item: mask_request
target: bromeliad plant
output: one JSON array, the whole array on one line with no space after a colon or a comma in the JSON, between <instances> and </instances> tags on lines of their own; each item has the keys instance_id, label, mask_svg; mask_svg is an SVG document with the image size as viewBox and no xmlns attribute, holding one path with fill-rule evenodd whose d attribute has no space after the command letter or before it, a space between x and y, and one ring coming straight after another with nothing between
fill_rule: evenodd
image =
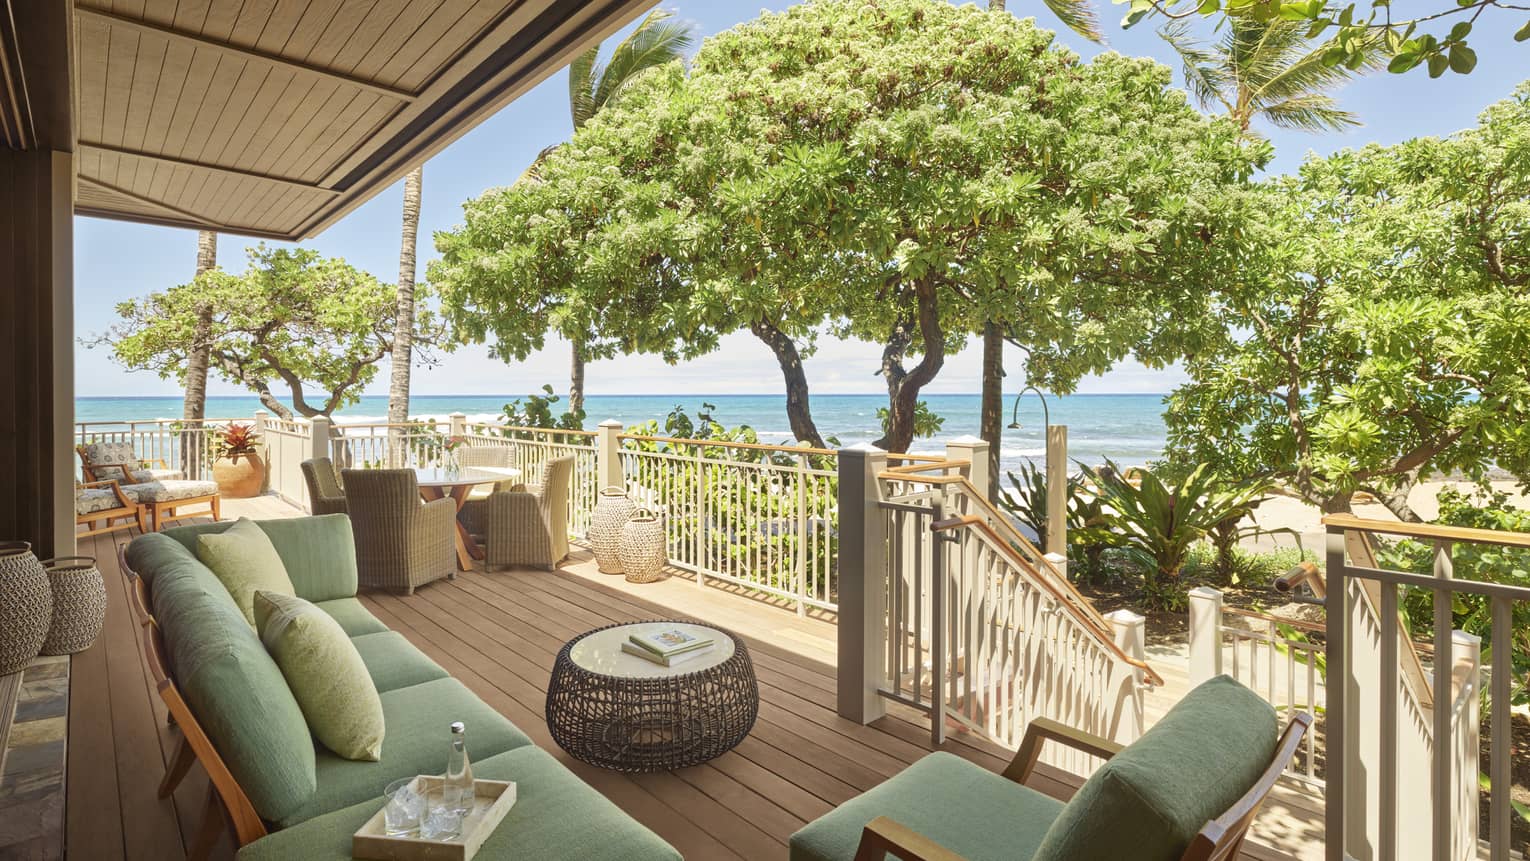
<instances>
[{"instance_id":1,"label":"bromeliad plant","mask_svg":"<svg viewBox=\"0 0 1530 861\"><path fill-rule=\"evenodd\" d=\"M1108 459L1104 468L1082 466L1094 494L1102 506L1101 528L1093 531L1096 539L1121 548L1143 566L1147 601L1160 607L1172 602L1180 574L1193 545L1209 537L1219 525L1246 517L1271 486L1264 478L1233 481L1215 475L1206 464L1197 465L1183 480L1167 482L1153 471L1140 468L1129 476Z\"/></svg>"},{"instance_id":2,"label":"bromeliad plant","mask_svg":"<svg viewBox=\"0 0 1530 861\"><path fill-rule=\"evenodd\" d=\"M217 459L226 459L237 462L241 457L248 457L258 454L262 436L255 430L253 425L232 422L218 430L215 439L216 455Z\"/></svg>"},{"instance_id":3,"label":"bromeliad plant","mask_svg":"<svg viewBox=\"0 0 1530 861\"><path fill-rule=\"evenodd\" d=\"M1103 553L1110 546L1099 537L1104 515L1102 503L1097 495L1086 492L1080 475L1069 475L1066 508L1068 554L1071 574L1076 571L1081 578L1094 582L1101 580L1104 574ZM1020 470L1006 472L1013 491L1000 488L998 504L1035 533L1038 547L1046 547L1049 527L1046 519L1047 489L1045 472L1029 461L1022 463Z\"/></svg>"}]
</instances>

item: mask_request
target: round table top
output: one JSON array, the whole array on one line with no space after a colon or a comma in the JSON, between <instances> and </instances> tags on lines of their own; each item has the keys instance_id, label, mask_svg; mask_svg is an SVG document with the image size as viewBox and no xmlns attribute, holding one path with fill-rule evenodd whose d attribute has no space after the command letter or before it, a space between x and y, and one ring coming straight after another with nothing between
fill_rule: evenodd
<instances>
[{"instance_id":1,"label":"round table top","mask_svg":"<svg viewBox=\"0 0 1530 861\"><path fill-rule=\"evenodd\" d=\"M569 654L570 660L583 670L601 675L623 678L664 678L692 673L716 667L731 658L735 651L735 643L731 635L717 629L695 624L678 622L644 622L605 628L582 636L572 647ZM678 629L694 635L713 638L714 643L708 653L669 667L624 652L621 647L631 634L639 632L654 633L670 629Z\"/></svg>"},{"instance_id":2,"label":"round table top","mask_svg":"<svg viewBox=\"0 0 1530 861\"><path fill-rule=\"evenodd\" d=\"M421 487L453 487L489 484L511 479L519 478L522 474L519 469L508 467L474 467L452 470L436 467L430 468L416 468L417 485Z\"/></svg>"}]
</instances>

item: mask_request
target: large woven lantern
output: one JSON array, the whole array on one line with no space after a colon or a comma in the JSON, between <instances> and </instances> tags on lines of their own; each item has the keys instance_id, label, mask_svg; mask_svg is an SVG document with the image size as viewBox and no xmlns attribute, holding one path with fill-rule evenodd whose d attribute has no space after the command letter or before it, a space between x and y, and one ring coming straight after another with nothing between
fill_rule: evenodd
<instances>
[{"instance_id":1,"label":"large woven lantern","mask_svg":"<svg viewBox=\"0 0 1530 861\"><path fill-rule=\"evenodd\" d=\"M634 583L648 583L660 579L667 561L666 538L661 517L650 509L638 509L629 519L623 529L620 550L621 565L627 580Z\"/></svg>"},{"instance_id":2,"label":"large woven lantern","mask_svg":"<svg viewBox=\"0 0 1530 861\"><path fill-rule=\"evenodd\" d=\"M623 529L636 508L623 489L615 486L602 489L591 519L588 536L600 573L619 574L623 573L620 555Z\"/></svg>"},{"instance_id":3,"label":"large woven lantern","mask_svg":"<svg viewBox=\"0 0 1530 861\"><path fill-rule=\"evenodd\" d=\"M0 542L0 676L12 674L25 668L39 655L50 628L53 607L47 572L31 551L31 546L27 541Z\"/></svg>"},{"instance_id":4,"label":"large woven lantern","mask_svg":"<svg viewBox=\"0 0 1530 861\"><path fill-rule=\"evenodd\" d=\"M48 574L52 596L51 624L41 651L42 655L60 655L73 654L87 649L95 642L103 627L108 595L101 574L92 557L63 557L45 561L43 565Z\"/></svg>"}]
</instances>

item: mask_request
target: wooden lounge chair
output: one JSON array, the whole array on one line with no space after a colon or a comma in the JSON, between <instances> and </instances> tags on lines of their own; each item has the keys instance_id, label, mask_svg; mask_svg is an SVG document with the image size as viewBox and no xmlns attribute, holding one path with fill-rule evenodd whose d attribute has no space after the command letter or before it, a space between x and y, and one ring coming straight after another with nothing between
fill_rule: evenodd
<instances>
[{"instance_id":1,"label":"wooden lounge chair","mask_svg":"<svg viewBox=\"0 0 1530 861\"><path fill-rule=\"evenodd\" d=\"M76 484L75 506L77 517L77 526L85 526L86 530L76 533L79 538L130 528L136 524L141 533L150 531L143 508L136 499L123 490L119 480L102 480Z\"/></svg>"},{"instance_id":2,"label":"wooden lounge chair","mask_svg":"<svg viewBox=\"0 0 1530 861\"><path fill-rule=\"evenodd\" d=\"M75 446L81 465L81 471L85 481L92 482L115 479L126 485L152 481L179 480L186 478L182 471L170 469L162 459L144 459L138 457L131 442L110 442L94 441Z\"/></svg>"},{"instance_id":3,"label":"wooden lounge chair","mask_svg":"<svg viewBox=\"0 0 1530 861\"><path fill-rule=\"evenodd\" d=\"M1254 818L1311 724L1311 714L1297 713L1277 739L1274 708L1228 676L1219 676L1196 688L1131 746L1124 746L1043 718L1031 722L1016 756L1000 776L949 753L932 753L887 781L804 827L791 837L791 861L878 861L888 856L906 861L1043 861L1129 858L1139 861L1225 861L1236 858ZM1106 760L1066 804L1026 786L1048 741Z\"/></svg>"}]
</instances>

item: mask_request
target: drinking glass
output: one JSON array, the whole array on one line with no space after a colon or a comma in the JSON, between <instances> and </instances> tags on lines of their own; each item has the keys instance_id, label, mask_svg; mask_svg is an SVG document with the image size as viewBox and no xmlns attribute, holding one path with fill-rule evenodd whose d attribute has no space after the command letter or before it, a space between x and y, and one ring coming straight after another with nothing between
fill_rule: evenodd
<instances>
[{"instance_id":1,"label":"drinking glass","mask_svg":"<svg viewBox=\"0 0 1530 861\"><path fill-rule=\"evenodd\" d=\"M384 830L388 837L412 836L420 830L422 817L425 815L426 799L414 789L415 777L397 779L389 784L385 790L386 803L384 809Z\"/></svg>"},{"instance_id":2,"label":"drinking glass","mask_svg":"<svg viewBox=\"0 0 1530 861\"><path fill-rule=\"evenodd\" d=\"M449 841L460 836L463 818L461 812L450 805L443 803L445 799L433 795L430 801L429 808L421 822L419 836L424 840Z\"/></svg>"}]
</instances>

